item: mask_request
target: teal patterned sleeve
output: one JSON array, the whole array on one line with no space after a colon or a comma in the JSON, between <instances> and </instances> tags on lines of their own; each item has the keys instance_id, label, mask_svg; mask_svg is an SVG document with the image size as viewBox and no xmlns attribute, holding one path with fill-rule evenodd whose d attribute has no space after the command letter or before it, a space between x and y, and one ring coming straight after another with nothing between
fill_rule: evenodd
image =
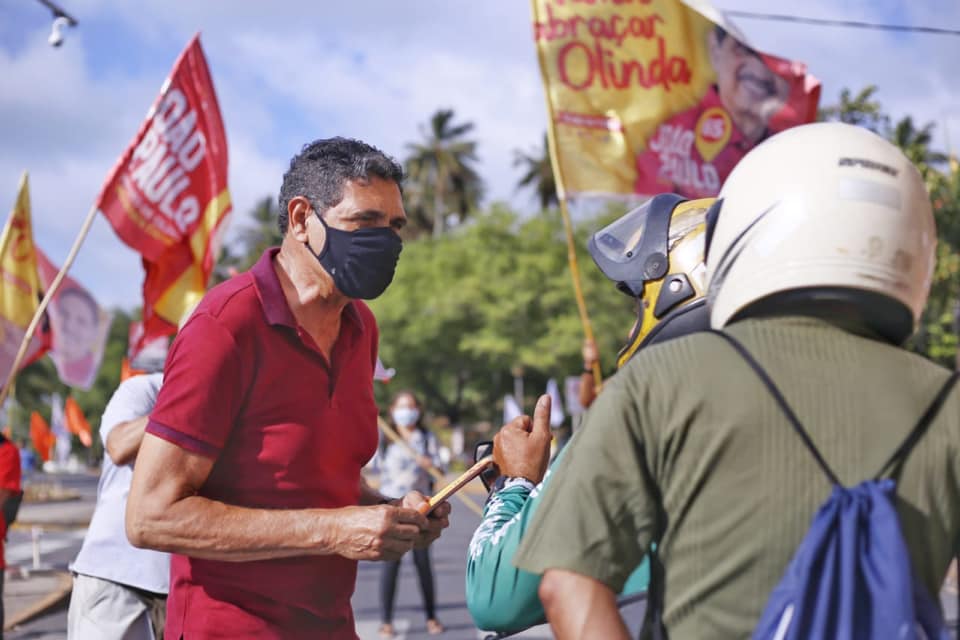
<instances>
[{"instance_id":1,"label":"teal patterned sleeve","mask_svg":"<svg viewBox=\"0 0 960 640\"><path fill-rule=\"evenodd\" d=\"M527 481L511 483L507 485L493 495L485 507L481 523L475 532L469 547L466 577L466 599L469 610L479 628L492 631L509 631L518 630L544 622L544 612L537 593L541 577L513 567L512 559L521 539L527 523L535 511L538 503L536 497L543 484L535 488Z\"/></svg>"},{"instance_id":2,"label":"teal patterned sleeve","mask_svg":"<svg viewBox=\"0 0 960 640\"><path fill-rule=\"evenodd\" d=\"M466 575L466 598L468 608L476 624L480 629L500 632L521 630L545 622L545 614L538 595L540 576L514 567L513 559L525 532L541 501L539 497L549 481L553 464L539 486L533 487L532 483L522 479L508 480L503 489L494 493L485 506L481 522L474 534L469 546ZM649 564L645 559L628 580L621 594L630 595L645 591L649 581ZM554 461L555 465L565 455L563 450Z\"/></svg>"}]
</instances>

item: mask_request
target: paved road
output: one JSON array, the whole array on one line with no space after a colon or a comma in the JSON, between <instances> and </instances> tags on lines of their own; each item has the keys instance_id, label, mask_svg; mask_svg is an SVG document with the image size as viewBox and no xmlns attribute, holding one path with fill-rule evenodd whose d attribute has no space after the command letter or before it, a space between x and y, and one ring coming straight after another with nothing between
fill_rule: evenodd
<instances>
[{"instance_id":1,"label":"paved road","mask_svg":"<svg viewBox=\"0 0 960 640\"><path fill-rule=\"evenodd\" d=\"M441 636L428 636L425 632L425 622L412 559L404 559L399 579L394 617L398 640L411 640L437 637L460 640L476 640L487 636L474 627L465 606L464 581L466 547L473 530L480 519L462 505L456 504L451 527L432 549L434 570L437 583L438 616L448 630ZM379 564L361 562L353 604L357 620L357 630L362 640L376 640L379 623ZM63 569L75 556L82 540L82 530L46 531L40 539L42 563ZM23 505L20 518L47 517L54 511L75 515L91 507L95 495L96 479L90 476L71 476L62 478L63 485L78 489L84 496L82 500L57 507L53 505ZM66 607L63 606L7 634L7 640L63 640L66 636ZM13 531L6 549L9 564L32 564L32 544L30 531ZM951 585L941 593L947 620L954 621L956 613L956 594ZM514 637L527 640L552 638L548 627L540 626ZM635 630L643 616L642 605L633 605L625 611Z\"/></svg>"}]
</instances>

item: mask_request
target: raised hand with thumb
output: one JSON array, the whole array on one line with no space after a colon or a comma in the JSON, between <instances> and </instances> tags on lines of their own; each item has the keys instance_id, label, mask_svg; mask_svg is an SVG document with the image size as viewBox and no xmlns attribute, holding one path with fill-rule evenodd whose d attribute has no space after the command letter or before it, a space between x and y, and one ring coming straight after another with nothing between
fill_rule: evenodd
<instances>
[{"instance_id":1,"label":"raised hand with thumb","mask_svg":"<svg viewBox=\"0 0 960 640\"><path fill-rule=\"evenodd\" d=\"M551 435L549 422L550 418L551 400L549 395L542 395L536 404L533 419L526 415L518 417L503 426L494 439L494 459L502 475L510 477L522 477L535 484L541 482L549 462Z\"/></svg>"}]
</instances>

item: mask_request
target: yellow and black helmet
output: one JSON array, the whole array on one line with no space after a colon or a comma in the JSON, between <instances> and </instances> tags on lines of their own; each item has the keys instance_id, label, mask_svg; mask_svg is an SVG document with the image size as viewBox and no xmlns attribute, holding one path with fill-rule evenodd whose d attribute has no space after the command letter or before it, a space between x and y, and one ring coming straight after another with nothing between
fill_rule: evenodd
<instances>
[{"instance_id":1,"label":"yellow and black helmet","mask_svg":"<svg viewBox=\"0 0 960 640\"><path fill-rule=\"evenodd\" d=\"M626 344L618 355L618 367L622 367L638 349L644 346L709 328L709 316L706 303L704 252L706 244L706 215L715 202L715 198L688 200L673 194L661 194L649 200L591 236L588 243L588 250L599 268L624 293L637 299L637 319Z\"/></svg>"}]
</instances>

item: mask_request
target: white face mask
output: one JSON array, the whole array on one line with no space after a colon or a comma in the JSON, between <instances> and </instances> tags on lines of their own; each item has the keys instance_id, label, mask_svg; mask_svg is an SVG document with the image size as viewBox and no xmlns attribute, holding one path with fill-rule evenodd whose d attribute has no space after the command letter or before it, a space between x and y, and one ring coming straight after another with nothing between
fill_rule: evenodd
<instances>
[{"instance_id":1,"label":"white face mask","mask_svg":"<svg viewBox=\"0 0 960 640\"><path fill-rule=\"evenodd\" d=\"M398 408L392 410L391 415L394 422L399 426L406 427L410 427L416 424L420 416L420 411L415 408L398 407Z\"/></svg>"}]
</instances>

